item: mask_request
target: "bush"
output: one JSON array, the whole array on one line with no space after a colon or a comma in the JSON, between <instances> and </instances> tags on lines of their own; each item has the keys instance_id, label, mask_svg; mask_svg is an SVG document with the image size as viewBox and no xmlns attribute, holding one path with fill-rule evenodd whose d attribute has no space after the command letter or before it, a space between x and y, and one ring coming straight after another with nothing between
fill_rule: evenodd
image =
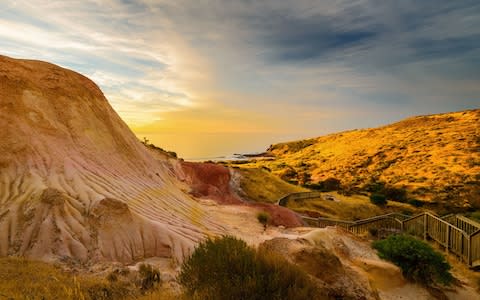
<instances>
[{"instance_id":1,"label":"bush","mask_svg":"<svg viewBox=\"0 0 480 300\"><path fill-rule=\"evenodd\" d=\"M374 180L372 180L372 182L365 185L364 189L368 192L373 193L382 193L385 187L385 183L383 182L377 182Z\"/></svg>"},{"instance_id":2,"label":"bush","mask_svg":"<svg viewBox=\"0 0 480 300\"><path fill-rule=\"evenodd\" d=\"M141 264L139 267L140 282L140 286L142 291L147 291L152 289L157 286L160 282L160 272L152 267L151 265L145 264Z\"/></svg>"},{"instance_id":3,"label":"bush","mask_svg":"<svg viewBox=\"0 0 480 300\"><path fill-rule=\"evenodd\" d=\"M259 212L257 215L257 220L264 226L264 230L266 230L268 223L269 222L271 218L269 213L265 212Z\"/></svg>"},{"instance_id":4,"label":"bush","mask_svg":"<svg viewBox=\"0 0 480 300\"><path fill-rule=\"evenodd\" d=\"M167 154L174 158L178 158L178 156L176 152L172 151L167 151Z\"/></svg>"},{"instance_id":5,"label":"bush","mask_svg":"<svg viewBox=\"0 0 480 300\"><path fill-rule=\"evenodd\" d=\"M374 204L379 206L384 205L387 203L387 199L386 199L385 195L379 194L372 194L370 197L370 201Z\"/></svg>"},{"instance_id":6,"label":"bush","mask_svg":"<svg viewBox=\"0 0 480 300\"><path fill-rule=\"evenodd\" d=\"M329 178L320 183L323 185L323 189L328 192L329 191L333 191L342 189L341 188L341 182L339 179L333 178Z\"/></svg>"},{"instance_id":7,"label":"bush","mask_svg":"<svg viewBox=\"0 0 480 300\"><path fill-rule=\"evenodd\" d=\"M452 282L453 278L449 271L451 267L442 255L434 250L431 246L424 242L407 235L391 235L387 239L373 242L373 247L378 251L381 258L388 260L399 266L402 270L404 276L409 279L430 286L435 283L448 284Z\"/></svg>"},{"instance_id":8,"label":"bush","mask_svg":"<svg viewBox=\"0 0 480 300\"><path fill-rule=\"evenodd\" d=\"M147 147L151 149L155 150L168 155L169 156L174 158L178 158L177 153L173 151L169 151L157 146L152 143L145 137L144 136L143 141L140 142L143 144Z\"/></svg>"},{"instance_id":9,"label":"bush","mask_svg":"<svg viewBox=\"0 0 480 300\"><path fill-rule=\"evenodd\" d=\"M408 202L410 205L417 207L422 207L424 205L424 201L423 201L416 199L409 199Z\"/></svg>"},{"instance_id":10,"label":"bush","mask_svg":"<svg viewBox=\"0 0 480 300\"><path fill-rule=\"evenodd\" d=\"M384 194L385 195L387 199L399 202L406 202L407 200L407 192L405 189L392 187L390 186L388 186L384 188L382 194Z\"/></svg>"},{"instance_id":11,"label":"bush","mask_svg":"<svg viewBox=\"0 0 480 300\"><path fill-rule=\"evenodd\" d=\"M323 181L319 181L318 183L305 183L303 186L306 188L314 190L318 190L323 192L338 191L342 189L341 181L335 178L329 178Z\"/></svg>"},{"instance_id":12,"label":"bush","mask_svg":"<svg viewBox=\"0 0 480 300\"><path fill-rule=\"evenodd\" d=\"M480 222L480 211L477 210L477 211L472 212L467 215L467 217L468 217L478 222Z\"/></svg>"},{"instance_id":13,"label":"bush","mask_svg":"<svg viewBox=\"0 0 480 300\"><path fill-rule=\"evenodd\" d=\"M251 248L243 241L230 236L227 236L215 239L208 239L198 245L191 257L184 261L178 279L179 283L184 287L188 299L243 299L247 300L262 299L317 299L317 287L306 274L296 266L289 263L284 259L272 253Z\"/></svg>"},{"instance_id":14,"label":"bush","mask_svg":"<svg viewBox=\"0 0 480 300\"><path fill-rule=\"evenodd\" d=\"M369 228L368 231L370 235L371 236L376 238L377 236L378 238L378 229L376 228Z\"/></svg>"}]
</instances>

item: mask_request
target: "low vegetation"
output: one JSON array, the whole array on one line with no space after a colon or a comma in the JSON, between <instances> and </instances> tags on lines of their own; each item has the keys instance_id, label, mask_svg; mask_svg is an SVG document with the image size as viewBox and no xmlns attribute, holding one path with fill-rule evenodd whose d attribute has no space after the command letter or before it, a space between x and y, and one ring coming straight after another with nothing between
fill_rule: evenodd
<instances>
[{"instance_id":1,"label":"low vegetation","mask_svg":"<svg viewBox=\"0 0 480 300\"><path fill-rule=\"evenodd\" d=\"M293 185L282 180L265 169L259 168L236 168L235 170L240 173L240 190L241 196L256 202L275 203L282 197L291 193L308 191L308 189Z\"/></svg>"},{"instance_id":2,"label":"low vegetation","mask_svg":"<svg viewBox=\"0 0 480 300\"><path fill-rule=\"evenodd\" d=\"M480 222L480 210L476 210L478 211L474 211L467 214L467 218L468 217L478 222Z\"/></svg>"},{"instance_id":3,"label":"low vegetation","mask_svg":"<svg viewBox=\"0 0 480 300\"><path fill-rule=\"evenodd\" d=\"M428 286L432 286L438 284L447 285L452 282L453 277L449 271L451 267L442 255L434 250L430 245L413 237L405 235L391 235L386 239L373 242L373 246L378 252L380 257L390 261L399 266L402 270L404 276L409 279Z\"/></svg>"},{"instance_id":4,"label":"low vegetation","mask_svg":"<svg viewBox=\"0 0 480 300\"><path fill-rule=\"evenodd\" d=\"M180 283L184 288L188 299L210 299L214 300L235 299L255 300L266 299L318 299L317 287L305 272L273 253L251 248L243 241L230 236L227 236L215 239L208 239L198 245L191 257L184 261L179 278Z\"/></svg>"},{"instance_id":5,"label":"low vegetation","mask_svg":"<svg viewBox=\"0 0 480 300\"><path fill-rule=\"evenodd\" d=\"M330 192L328 193L322 193L322 197L311 199L305 199L294 201L289 201L287 207L299 213L315 217L333 218L347 220L358 220L393 212L398 212L409 215L417 213L417 209L409 204L390 201L385 205L379 206L372 203L367 195L354 195L348 196L335 192ZM335 198L338 201L324 200L326 196Z\"/></svg>"},{"instance_id":6,"label":"low vegetation","mask_svg":"<svg viewBox=\"0 0 480 300\"><path fill-rule=\"evenodd\" d=\"M317 183L308 183L304 184L304 187L314 190L318 190L323 192L336 191L342 190L341 182L339 179L335 178L328 178L326 179Z\"/></svg>"},{"instance_id":7,"label":"low vegetation","mask_svg":"<svg viewBox=\"0 0 480 300\"><path fill-rule=\"evenodd\" d=\"M141 142L141 143L148 148L154 151L161 153L161 154L169 156L173 158L178 158L177 153L173 151L164 150L164 149L155 145L149 141L145 136Z\"/></svg>"},{"instance_id":8,"label":"low vegetation","mask_svg":"<svg viewBox=\"0 0 480 300\"><path fill-rule=\"evenodd\" d=\"M33 261L22 258L6 257L0 259L0 298L21 300L34 299L91 300L102 300L133 299L156 290L160 282L159 271L149 265L141 265L138 273L125 270L115 270L103 277L83 274L72 274L50 264L38 261Z\"/></svg>"},{"instance_id":9,"label":"low vegetation","mask_svg":"<svg viewBox=\"0 0 480 300\"><path fill-rule=\"evenodd\" d=\"M270 214L266 212L259 212L257 215L257 220L264 226L264 230L266 230L268 224L271 218Z\"/></svg>"},{"instance_id":10,"label":"low vegetation","mask_svg":"<svg viewBox=\"0 0 480 300\"><path fill-rule=\"evenodd\" d=\"M424 201L416 199L410 199L409 198L408 203L411 205L418 208L423 206L425 203Z\"/></svg>"},{"instance_id":11,"label":"low vegetation","mask_svg":"<svg viewBox=\"0 0 480 300\"><path fill-rule=\"evenodd\" d=\"M31 261L21 258L0 258L0 294L7 299L63 299L68 300L87 299L120 299L130 295L129 287L120 281L112 282L102 278L81 276L73 276L49 264L35 261Z\"/></svg>"},{"instance_id":12,"label":"low vegetation","mask_svg":"<svg viewBox=\"0 0 480 300\"><path fill-rule=\"evenodd\" d=\"M378 206L382 206L387 204L387 199L385 195L379 194L371 194L370 199L370 201L374 204Z\"/></svg>"},{"instance_id":13,"label":"low vegetation","mask_svg":"<svg viewBox=\"0 0 480 300\"><path fill-rule=\"evenodd\" d=\"M144 291L148 291L156 287L160 284L160 272L152 266L147 264L141 264L139 267L140 282L141 290Z\"/></svg>"}]
</instances>

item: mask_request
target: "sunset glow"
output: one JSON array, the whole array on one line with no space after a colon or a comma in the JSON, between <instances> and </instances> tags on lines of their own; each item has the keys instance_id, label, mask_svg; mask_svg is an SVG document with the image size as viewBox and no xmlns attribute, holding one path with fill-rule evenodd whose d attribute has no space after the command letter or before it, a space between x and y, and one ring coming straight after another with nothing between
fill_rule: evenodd
<instances>
[{"instance_id":1,"label":"sunset glow","mask_svg":"<svg viewBox=\"0 0 480 300\"><path fill-rule=\"evenodd\" d=\"M480 81L480 3L473 1L343 1L161 1L141 0L73 1L19 1L5 3L0 10L0 54L16 57L49 61L77 71L91 78L99 85L114 108L139 137L146 137L159 146L178 152L180 156L188 158L211 157L245 151L262 151L271 143L314 136L336 131L386 124L413 115L460 110L479 107Z\"/></svg>"}]
</instances>

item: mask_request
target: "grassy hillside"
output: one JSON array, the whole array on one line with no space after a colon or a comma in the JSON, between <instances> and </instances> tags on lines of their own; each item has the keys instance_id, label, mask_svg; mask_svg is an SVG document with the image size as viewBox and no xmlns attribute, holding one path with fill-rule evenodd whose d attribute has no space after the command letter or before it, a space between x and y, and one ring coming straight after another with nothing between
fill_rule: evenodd
<instances>
[{"instance_id":1,"label":"grassy hillside","mask_svg":"<svg viewBox=\"0 0 480 300\"><path fill-rule=\"evenodd\" d=\"M418 209L407 204L392 201L388 201L388 204L384 206L379 206L372 204L368 197L363 195L355 195L347 196L340 194L337 192L330 192L322 194L332 196L339 202L326 200L322 198L312 199L307 199L288 202L287 207L299 213L313 217L322 217L345 220L354 221L368 218L388 213L395 212L411 215L418 213Z\"/></svg>"},{"instance_id":2,"label":"grassy hillside","mask_svg":"<svg viewBox=\"0 0 480 300\"><path fill-rule=\"evenodd\" d=\"M368 196L364 195L344 195L338 192L331 191L327 193L322 193L322 197L316 199L312 199L293 201L288 202L287 207L298 213L314 217L324 217L348 220L357 220L375 216L392 212L401 212L407 214L414 214L419 211L417 208L405 203L390 201L384 206L378 206L371 203ZM248 168L243 166L234 168L236 176L234 176L234 187L236 191L242 198L257 202L270 203L275 203L283 196L293 193L310 191L309 189L289 183L272 174L269 170L262 168ZM322 199L326 196L333 196L339 202Z\"/></svg>"},{"instance_id":3,"label":"grassy hillside","mask_svg":"<svg viewBox=\"0 0 480 300\"><path fill-rule=\"evenodd\" d=\"M267 167L275 174L286 180L303 184L318 184L329 178L339 179L343 187L352 190L367 190L379 183L408 191L408 197L436 203L437 206L463 209L480 207L480 109L467 111L409 118L400 122L378 128L348 131L316 138L272 145L267 152L276 156L275 160L258 161L243 165L245 167Z\"/></svg>"},{"instance_id":4,"label":"grassy hillside","mask_svg":"<svg viewBox=\"0 0 480 300\"><path fill-rule=\"evenodd\" d=\"M251 168L235 168L239 175L239 181L236 190L242 197L256 202L275 203L282 197L291 193L308 191L308 189L288 183L273 175L265 169Z\"/></svg>"}]
</instances>

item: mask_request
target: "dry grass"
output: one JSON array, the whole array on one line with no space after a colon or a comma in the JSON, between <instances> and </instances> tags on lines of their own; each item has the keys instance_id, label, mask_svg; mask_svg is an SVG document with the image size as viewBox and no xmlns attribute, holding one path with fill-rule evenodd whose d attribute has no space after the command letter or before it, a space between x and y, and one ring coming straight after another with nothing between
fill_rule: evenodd
<instances>
[{"instance_id":1,"label":"dry grass","mask_svg":"<svg viewBox=\"0 0 480 300\"><path fill-rule=\"evenodd\" d=\"M242 167L268 167L275 174L280 176L293 170L300 182L305 174L309 175L313 183L333 177L341 180L342 184L351 186L362 187L369 183L381 181L396 187L406 187L410 197L430 201L454 203L458 207L480 206L472 200L480 196L480 109L461 112L410 118L394 124L373 129L356 130L329 135L313 139L273 145L268 151L277 157L277 160L254 161Z\"/></svg>"},{"instance_id":2,"label":"dry grass","mask_svg":"<svg viewBox=\"0 0 480 300\"><path fill-rule=\"evenodd\" d=\"M107 278L90 274L74 274L62 270L54 265L43 262L11 257L2 257L0 261L0 299L30 300L35 299L84 300L147 299L181 299L168 288L157 289L143 297L139 286L137 274L129 273L123 277L119 277L115 280L108 280Z\"/></svg>"},{"instance_id":3,"label":"dry grass","mask_svg":"<svg viewBox=\"0 0 480 300\"><path fill-rule=\"evenodd\" d=\"M176 293L170 289L166 289L166 290L162 289L162 290L155 291L139 297L134 298L134 299L143 300L189 300L182 294Z\"/></svg>"},{"instance_id":4,"label":"dry grass","mask_svg":"<svg viewBox=\"0 0 480 300\"><path fill-rule=\"evenodd\" d=\"M335 192L331 192L327 193L322 193L322 195L328 194L333 196L341 202L336 202L320 198L318 199L309 199L297 201L290 201L287 206L297 212L317 217L322 217L346 220L358 220L392 212L400 212L413 214L417 212L417 210L408 204L390 201L383 207L377 206L371 203L369 198L363 195L345 196L339 194Z\"/></svg>"},{"instance_id":5,"label":"dry grass","mask_svg":"<svg viewBox=\"0 0 480 300\"><path fill-rule=\"evenodd\" d=\"M67 273L63 272L59 269L47 263L32 261L20 258L0 258L0 293L1 297L17 299L91 299L87 294L87 289L86 285L90 286L95 283L91 279L87 282ZM100 281L96 283L104 283Z\"/></svg>"},{"instance_id":6,"label":"dry grass","mask_svg":"<svg viewBox=\"0 0 480 300\"><path fill-rule=\"evenodd\" d=\"M480 293L480 272L478 272L478 269L471 269L454 254L450 252L448 255L445 251L445 248L437 243L429 243L433 248L443 253L447 261L452 267L452 273L457 280L456 285L462 286L464 285L472 287L478 293Z\"/></svg>"},{"instance_id":7,"label":"dry grass","mask_svg":"<svg viewBox=\"0 0 480 300\"><path fill-rule=\"evenodd\" d=\"M418 210L409 204L389 201L386 206L380 207L373 204L367 196L359 195L345 196L336 192L322 193L322 195L331 194L341 202L330 201L322 199L310 199L297 202L290 202L287 207L299 213L314 216L318 216L348 220L357 220L391 212L397 212L414 213ZM264 169L241 167L236 169L241 175L240 187L247 198L259 202L276 203L281 197L291 193L300 192L305 192L309 190L299 186L288 183Z\"/></svg>"}]
</instances>

